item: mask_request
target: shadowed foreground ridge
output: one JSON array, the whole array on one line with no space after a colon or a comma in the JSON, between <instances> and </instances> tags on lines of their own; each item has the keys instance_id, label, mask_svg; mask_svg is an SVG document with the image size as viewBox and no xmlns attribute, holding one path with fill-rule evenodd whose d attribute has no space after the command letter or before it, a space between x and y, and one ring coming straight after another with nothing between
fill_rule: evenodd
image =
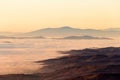
<instances>
[{"instance_id":1,"label":"shadowed foreground ridge","mask_svg":"<svg viewBox=\"0 0 120 80\"><path fill-rule=\"evenodd\" d=\"M37 61L36 63L44 62L44 63L46 66L41 69L42 73L38 73L29 75L19 74L21 75L5 75L0 77L0 80L119 80L120 78L120 48L108 47L109 48L92 49L77 50L73 50L65 52L63 52L61 53L68 54L70 55L54 59L51 59L43 61Z\"/></svg>"}]
</instances>

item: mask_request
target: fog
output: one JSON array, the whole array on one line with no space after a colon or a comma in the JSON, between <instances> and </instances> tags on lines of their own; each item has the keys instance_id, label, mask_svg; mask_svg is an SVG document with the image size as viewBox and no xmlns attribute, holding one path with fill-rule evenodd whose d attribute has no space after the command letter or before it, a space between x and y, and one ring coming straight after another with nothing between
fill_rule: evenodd
<instances>
[{"instance_id":1,"label":"fog","mask_svg":"<svg viewBox=\"0 0 120 80\"><path fill-rule=\"evenodd\" d=\"M72 49L76 49L93 48L110 47L110 46L115 47L119 47L120 43L120 39L108 40L64 40L46 39L1 39L0 42L0 73L1 75L6 74L13 74L26 73L26 74L35 72L43 66L45 65L40 64L42 65L34 63L34 61L38 61L43 60L54 58L62 56L64 56L64 55L57 52L58 51L67 51Z\"/></svg>"}]
</instances>

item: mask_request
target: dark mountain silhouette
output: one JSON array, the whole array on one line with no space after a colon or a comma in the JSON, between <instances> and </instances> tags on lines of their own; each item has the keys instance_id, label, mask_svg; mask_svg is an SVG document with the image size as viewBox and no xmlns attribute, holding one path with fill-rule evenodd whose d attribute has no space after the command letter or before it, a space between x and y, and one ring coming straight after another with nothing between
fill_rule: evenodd
<instances>
[{"instance_id":1,"label":"dark mountain silhouette","mask_svg":"<svg viewBox=\"0 0 120 80\"><path fill-rule=\"evenodd\" d=\"M120 48L108 47L109 48L92 49L77 50L73 50L65 52L60 52L64 54L69 54L69 56L62 57L54 59L51 59L43 61L46 66L44 67L43 68L43 72L49 71L49 73L44 74L42 80L116 80L120 79ZM36 62L39 63L39 62L40 61Z\"/></svg>"},{"instance_id":2,"label":"dark mountain silhouette","mask_svg":"<svg viewBox=\"0 0 120 80\"><path fill-rule=\"evenodd\" d=\"M0 76L0 80L119 80L120 78L120 48L110 47L106 47L108 48L92 49L76 50L66 51L62 51L59 53L66 54L70 54L67 56L61 57L59 58L51 59L43 61L36 61L35 63L39 64L39 63L43 62L45 66L44 67L33 74L20 74L2 75Z\"/></svg>"},{"instance_id":3,"label":"dark mountain silhouette","mask_svg":"<svg viewBox=\"0 0 120 80\"><path fill-rule=\"evenodd\" d=\"M115 36L113 37L119 36L120 32L119 30L115 29L102 30L90 29L82 29L74 28L67 26L63 27L57 28L47 28L34 31L22 34L20 35L23 36L38 36L53 37L59 37L72 36L76 36L80 35L83 36L83 35L98 36L111 37Z\"/></svg>"},{"instance_id":4,"label":"dark mountain silhouette","mask_svg":"<svg viewBox=\"0 0 120 80\"><path fill-rule=\"evenodd\" d=\"M85 35L86 36L70 36L62 38L55 38L58 39L66 39L73 40L74 39L75 40L86 39L90 40L89 39L91 40L92 39L105 40L113 40L111 38L101 37L97 37Z\"/></svg>"}]
</instances>

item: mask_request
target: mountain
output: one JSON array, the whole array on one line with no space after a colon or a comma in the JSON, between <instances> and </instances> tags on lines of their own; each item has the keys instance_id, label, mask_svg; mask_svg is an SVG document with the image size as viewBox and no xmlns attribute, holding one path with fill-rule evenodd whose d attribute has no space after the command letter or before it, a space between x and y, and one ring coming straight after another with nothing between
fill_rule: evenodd
<instances>
[{"instance_id":1,"label":"mountain","mask_svg":"<svg viewBox=\"0 0 120 80\"><path fill-rule=\"evenodd\" d=\"M116 31L114 32L119 31L120 31L120 28L111 28L107 29L104 30L108 31Z\"/></svg>"},{"instance_id":2,"label":"mountain","mask_svg":"<svg viewBox=\"0 0 120 80\"><path fill-rule=\"evenodd\" d=\"M0 38L1 39L44 39L46 38L41 36L31 37L19 37L9 36L5 36L1 35Z\"/></svg>"},{"instance_id":3,"label":"mountain","mask_svg":"<svg viewBox=\"0 0 120 80\"><path fill-rule=\"evenodd\" d=\"M114 47L108 47L106 48L87 49L81 50L77 50L63 51L60 53L65 54L69 54L67 55L62 57L50 59L42 61L35 61L36 64L41 65L41 62L44 66L43 67L37 70L31 74L16 74L0 75L0 80L119 80L120 78L120 48Z\"/></svg>"},{"instance_id":4,"label":"mountain","mask_svg":"<svg viewBox=\"0 0 120 80\"><path fill-rule=\"evenodd\" d=\"M0 39L15 39L15 37L6 36L2 35L0 35Z\"/></svg>"},{"instance_id":5,"label":"mountain","mask_svg":"<svg viewBox=\"0 0 120 80\"><path fill-rule=\"evenodd\" d=\"M73 40L74 39L75 40L86 39L90 40L88 39L94 39L103 40L101 39L105 40L103 39L109 40L113 40L111 38L101 37L97 37L85 35L86 36L70 36L62 38L56 38L59 39L66 39Z\"/></svg>"},{"instance_id":6,"label":"mountain","mask_svg":"<svg viewBox=\"0 0 120 80\"><path fill-rule=\"evenodd\" d=\"M89 29L82 29L74 28L67 26L63 26L65 27L55 28L47 28L34 31L26 33L19 35L20 36L38 36L53 37L58 37L73 36L77 36L81 35L81 36L85 35L96 36L111 37L118 37L120 33L120 31L110 30L103 30Z\"/></svg>"},{"instance_id":7,"label":"mountain","mask_svg":"<svg viewBox=\"0 0 120 80\"><path fill-rule=\"evenodd\" d=\"M91 49L77 50L73 50L65 52L60 52L63 54L69 54L68 56L58 57L60 58L51 59L43 61L45 67L42 68L41 71L43 70L44 74L45 73L41 79L42 80L119 80L120 78L120 48L110 47L106 47L108 48ZM41 61L37 61L37 63L43 62ZM47 73L46 73L46 71L50 71Z\"/></svg>"}]
</instances>

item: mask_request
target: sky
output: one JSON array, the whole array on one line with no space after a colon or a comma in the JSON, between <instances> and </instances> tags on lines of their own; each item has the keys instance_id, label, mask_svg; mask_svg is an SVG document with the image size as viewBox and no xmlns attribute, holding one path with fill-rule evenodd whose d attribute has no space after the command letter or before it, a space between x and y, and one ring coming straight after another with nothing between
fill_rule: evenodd
<instances>
[{"instance_id":1,"label":"sky","mask_svg":"<svg viewBox=\"0 0 120 80\"><path fill-rule=\"evenodd\" d=\"M86 29L90 28L95 29L117 28L120 28L120 0L0 0L0 32L26 32L33 31L38 29L54 27L53 28L64 26L69 26L77 28L82 28Z\"/></svg>"}]
</instances>

